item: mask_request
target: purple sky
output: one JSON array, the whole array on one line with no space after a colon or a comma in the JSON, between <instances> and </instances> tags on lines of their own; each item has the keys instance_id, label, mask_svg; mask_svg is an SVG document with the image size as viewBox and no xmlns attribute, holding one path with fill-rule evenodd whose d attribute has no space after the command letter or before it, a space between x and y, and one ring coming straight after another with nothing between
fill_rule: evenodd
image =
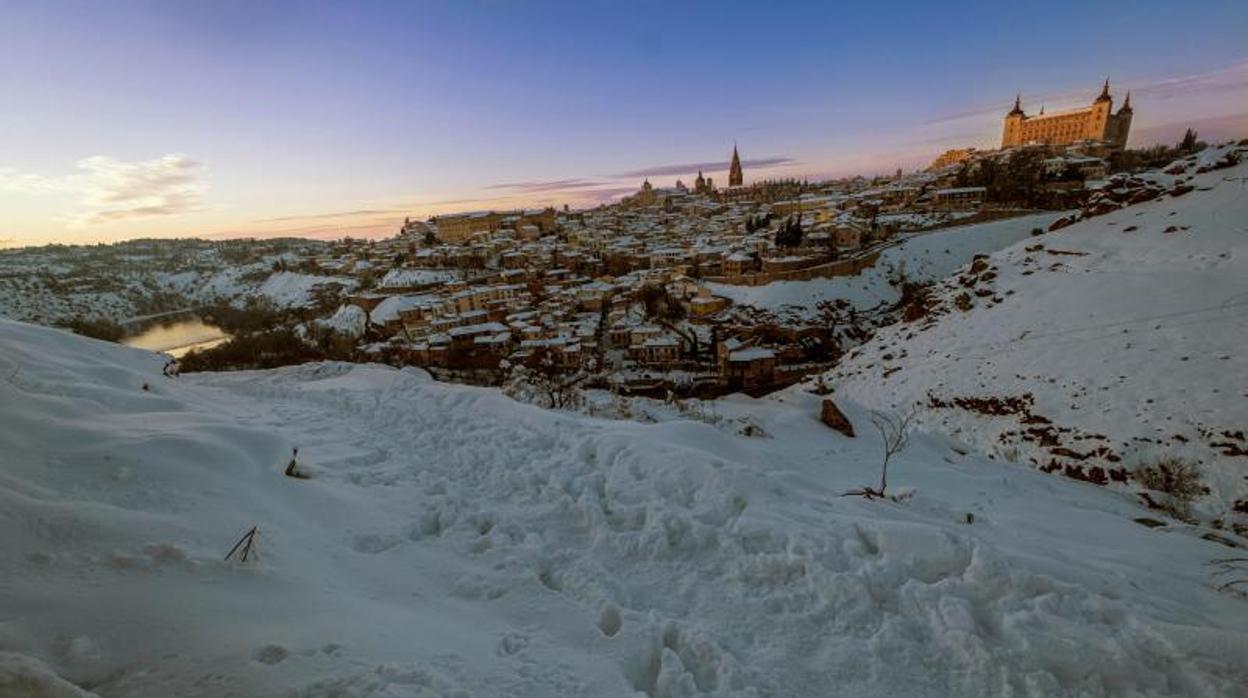
<instances>
[{"instance_id":1,"label":"purple sky","mask_svg":"<svg viewBox=\"0 0 1248 698\"><path fill-rule=\"evenodd\" d=\"M884 173L922 165L948 147L996 145L1002 116L1019 90L1027 107L1055 109L1087 103L1108 74L1118 99L1130 88L1136 113L1132 145L1174 140L1190 124L1209 139L1248 136L1248 2L1046 3L1043 13L1024 3L893 3L860 7L825 3L270 2L230 0L216 2L9 0L0 19L0 82L6 91L0 126L0 244L87 242L142 236L333 235L391 234L407 215L518 205L590 205L634 190L645 175L662 186L702 169L722 182L733 142L740 146L748 178Z\"/></svg>"}]
</instances>

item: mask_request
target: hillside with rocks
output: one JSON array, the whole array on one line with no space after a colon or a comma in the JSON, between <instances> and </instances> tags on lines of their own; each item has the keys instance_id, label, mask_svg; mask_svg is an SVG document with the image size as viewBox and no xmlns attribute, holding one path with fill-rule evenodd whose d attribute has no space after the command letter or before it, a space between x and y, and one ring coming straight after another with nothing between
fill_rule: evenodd
<instances>
[{"instance_id":1,"label":"hillside with rocks","mask_svg":"<svg viewBox=\"0 0 1248 698\"><path fill-rule=\"evenodd\" d=\"M915 412L926 429L939 430L1001 460L1028 463L1039 469L1131 492L1144 504L1248 535L1248 307L1248 163L1248 147L1230 145L1208 150L1157 172L1116 178L1079 213L1039 235L992 254L980 255L930 292L922 316L883 330L822 380L838 395L878 409ZM1166 504L1167 496L1141 484L1141 469L1155 473L1159 462L1193 467L1200 477L1191 512Z\"/></svg>"}]
</instances>

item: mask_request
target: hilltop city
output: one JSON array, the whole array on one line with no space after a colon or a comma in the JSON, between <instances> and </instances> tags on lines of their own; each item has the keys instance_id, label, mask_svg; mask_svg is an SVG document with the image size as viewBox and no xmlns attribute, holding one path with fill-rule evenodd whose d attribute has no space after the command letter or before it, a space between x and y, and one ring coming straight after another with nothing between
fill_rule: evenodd
<instances>
[{"instance_id":1,"label":"hilltop city","mask_svg":"<svg viewBox=\"0 0 1248 698\"><path fill-rule=\"evenodd\" d=\"M1243 696L1248 685L1248 351L1248 139L1206 143L1192 127L1174 142L1140 147L1131 122L1155 103L1143 89L1117 103L1110 82L1090 81L1087 107L1059 111L1003 94L999 148L935 148L926 166L844 178L767 177L747 138L723 140L721 161L666 182L637 171L636 189L606 203L396 216L376 238L142 239L103 245L43 245L0 253L0 698L195 696L620 696Z\"/></svg>"},{"instance_id":2,"label":"hilltop city","mask_svg":"<svg viewBox=\"0 0 1248 698\"><path fill-rule=\"evenodd\" d=\"M116 258L105 250L93 268L90 254L59 255L54 248L7 255L10 283L27 283L12 312L120 338L131 327L192 308L235 335L231 342L183 359L194 367L231 368L270 365L291 348L268 350L249 331L281 332L291 318L335 355L424 367L446 380L498 385L520 366L629 394L713 396L743 390L761 395L825 370L879 327L921 311L927 284L993 245L1056 225L1045 212L1078 208L1125 170L1196 149L1195 136L1176 150L1130 151L1125 148L1133 113L1129 95L1115 113L1108 80L1088 108L1028 116L1018 99L1005 117L1000 150L951 149L922 171L824 181L761 178L747 184L739 149L732 148L725 187L699 172L693 182L658 186L645 179L635 193L590 210L540 209L474 211L406 221L394 237L382 240L344 239L327 245L290 241L189 245L186 257L175 243L130 243L123 253L130 281L121 280ZM750 290L788 281L857 279L876 284L872 303L824 300L811 307L749 302ZM18 281L32 259L65 266L51 293L35 282ZM908 253L926 246L943 249L941 263L931 268ZM260 292L249 308L263 319L238 320L246 290ZM321 355L296 343L290 360ZM143 275L145 259L161 271ZM170 261L186 273L167 274Z\"/></svg>"}]
</instances>

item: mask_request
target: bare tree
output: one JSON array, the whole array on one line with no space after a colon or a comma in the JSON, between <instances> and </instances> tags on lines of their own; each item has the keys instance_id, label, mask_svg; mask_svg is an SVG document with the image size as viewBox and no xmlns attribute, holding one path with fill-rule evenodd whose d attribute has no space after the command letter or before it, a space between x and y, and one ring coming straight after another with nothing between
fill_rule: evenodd
<instances>
[{"instance_id":1,"label":"bare tree","mask_svg":"<svg viewBox=\"0 0 1248 698\"><path fill-rule=\"evenodd\" d=\"M883 499L886 495L888 465L892 457L908 446L910 425L916 413L912 410L904 416L891 415L876 411L871 411L871 422L880 435L884 450L882 460L880 485L878 489L865 486L859 489L846 492L841 496L862 496L869 499L878 497Z\"/></svg>"},{"instance_id":2,"label":"bare tree","mask_svg":"<svg viewBox=\"0 0 1248 698\"><path fill-rule=\"evenodd\" d=\"M560 362L561 348L544 346L538 348L520 364L504 368L508 373L504 386L505 392L518 399L533 402L536 397L543 398L548 408L561 409L577 407L584 400L579 385L591 377L598 364L593 357L576 365L566 366Z\"/></svg>"}]
</instances>

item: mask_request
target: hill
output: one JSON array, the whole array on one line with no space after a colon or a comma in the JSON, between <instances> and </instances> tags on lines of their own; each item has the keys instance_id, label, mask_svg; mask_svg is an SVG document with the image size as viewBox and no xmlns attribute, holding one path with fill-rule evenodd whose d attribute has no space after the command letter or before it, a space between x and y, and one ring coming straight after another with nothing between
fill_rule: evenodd
<instances>
[{"instance_id":1,"label":"hill","mask_svg":"<svg viewBox=\"0 0 1248 698\"><path fill-rule=\"evenodd\" d=\"M915 409L926 428L942 431L996 457L1131 491L1144 489L1129 481L1132 473L1167 459L1189 462L1200 470L1207 493L1196 498L1196 515L1217 525L1248 532L1248 354L1243 351L1248 333L1248 164L1231 165L1247 148L1231 146L1207 151L1159 172L1117 179L1079 215L1061 222L1059 229L976 259L932 291L926 317L883 330L824 379L839 395L875 408L905 411ZM1145 491L1143 501L1161 504Z\"/></svg>"},{"instance_id":2,"label":"hill","mask_svg":"<svg viewBox=\"0 0 1248 698\"><path fill-rule=\"evenodd\" d=\"M255 372L166 377L158 355L0 319L0 553L0 695L47 696L391 695L656 696L860 695L1233 695L1248 684L1244 600L1214 588L1226 579L1208 564L1227 549L1177 529L1152 530L1132 522L1140 507L1111 491L988 460L938 434L918 434L889 467L898 497L879 501L839 495L876 478L881 453L861 407L843 402L860 436L848 439L818 422L819 397L801 392L717 402L715 419L669 419L647 424L541 410L488 389L436 383L420 370L330 363ZM224 560L227 551L254 525L259 536L249 561ZM294 446L305 480L282 476Z\"/></svg>"}]
</instances>

